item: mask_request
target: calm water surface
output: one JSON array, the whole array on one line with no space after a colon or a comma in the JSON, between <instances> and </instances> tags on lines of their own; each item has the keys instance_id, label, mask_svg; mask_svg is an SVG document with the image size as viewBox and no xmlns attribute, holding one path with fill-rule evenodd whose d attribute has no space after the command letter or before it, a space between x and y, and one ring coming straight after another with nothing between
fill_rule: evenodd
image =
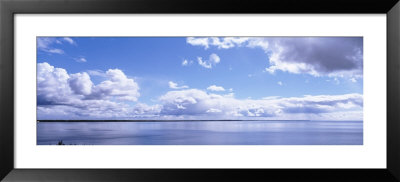
<instances>
[{"instance_id":1,"label":"calm water surface","mask_svg":"<svg viewBox=\"0 0 400 182\"><path fill-rule=\"evenodd\" d=\"M37 145L56 145L60 139L66 144L87 145L363 145L363 121L172 121L161 121L157 122L37 122Z\"/></svg>"}]
</instances>

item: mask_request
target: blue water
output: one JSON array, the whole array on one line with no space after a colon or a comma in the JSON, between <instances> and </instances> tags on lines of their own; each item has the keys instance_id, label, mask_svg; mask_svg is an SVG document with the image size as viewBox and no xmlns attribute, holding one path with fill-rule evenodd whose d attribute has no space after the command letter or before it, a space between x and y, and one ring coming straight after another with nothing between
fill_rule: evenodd
<instances>
[{"instance_id":1,"label":"blue water","mask_svg":"<svg viewBox=\"0 0 400 182\"><path fill-rule=\"evenodd\" d=\"M37 127L37 145L56 145L61 139L64 144L81 145L363 145L363 121L173 121L161 121L159 122L38 122Z\"/></svg>"}]
</instances>

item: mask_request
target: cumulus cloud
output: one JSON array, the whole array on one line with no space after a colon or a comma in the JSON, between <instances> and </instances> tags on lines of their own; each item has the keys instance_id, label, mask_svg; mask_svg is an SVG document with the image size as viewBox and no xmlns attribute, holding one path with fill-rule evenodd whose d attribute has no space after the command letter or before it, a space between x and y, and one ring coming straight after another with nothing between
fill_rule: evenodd
<instances>
[{"instance_id":1,"label":"cumulus cloud","mask_svg":"<svg viewBox=\"0 0 400 182\"><path fill-rule=\"evenodd\" d=\"M114 107L123 107L125 104L115 101L137 101L137 99L140 95L138 91L140 86L132 79L127 77L121 70L115 69L109 69L106 73L106 80L96 85L92 82L88 73L84 72L80 73L68 74L66 70L62 68L56 68L45 62L37 64L37 99L38 111L46 113L53 111L56 113L64 112L69 114L69 111L80 110L84 111L89 110L88 113L90 116L91 111L99 111L99 113L109 113L115 111L119 111L119 109ZM63 111L59 109L65 109Z\"/></svg>"},{"instance_id":2,"label":"cumulus cloud","mask_svg":"<svg viewBox=\"0 0 400 182\"><path fill-rule=\"evenodd\" d=\"M341 77L345 76L352 77L362 77L363 71L363 37L286 37L282 38L276 37L254 37L248 38L242 37L218 38L201 38L202 44L192 42L201 42L195 38L191 37L188 43L194 46L204 46L206 49L212 46L218 48L227 49L239 46L245 46L249 48L261 48L266 54L268 58L268 66L264 70L270 73L274 73L277 71L282 71L297 74L309 74L315 76L324 76ZM204 65L210 67L209 63Z\"/></svg>"},{"instance_id":3,"label":"cumulus cloud","mask_svg":"<svg viewBox=\"0 0 400 182\"><path fill-rule=\"evenodd\" d=\"M212 85L208 87L207 90L214 91L225 91L225 89L221 86Z\"/></svg>"},{"instance_id":4,"label":"cumulus cloud","mask_svg":"<svg viewBox=\"0 0 400 182\"><path fill-rule=\"evenodd\" d=\"M284 84L280 81L278 81L277 84L281 86Z\"/></svg>"},{"instance_id":5,"label":"cumulus cloud","mask_svg":"<svg viewBox=\"0 0 400 182\"><path fill-rule=\"evenodd\" d=\"M178 86L178 84L174 82L170 81L168 82L169 88L174 89L182 89L189 88L189 87L185 85L181 86Z\"/></svg>"},{"instance_id":6,"label":"cumulus cloud","mask_svg":"<svg viewBox=\"0 0 400 182\"><path fill-rule=\"evenodd\" d=\"M321 95L315 96L307 95L302 98L283 98L279 99L285 107L284 106L283 110L288 113L326 113L331 112L336 110L334 109L340 109L344 110L349 109L361 109L363 106L363 99L362 95L358 94L346 94L344 95Z\"/></svg>"},{"instance_id":7,"label":"cumulus cloud","mask_svg":"<svg viewBox=\"0 0 400 182\"><path fill-rule=\"evenodd\" d=\"M56 68L47 63L38 63L37 66L37 105L63 104L68 102L68 97L72 94L72 90L70 89L68 81L70 77L66 70L61 68Z\"/></svg>"},{"instance_id":8,"label":"cumulus cloud","mask_svg":"<svg viewBox=\"0 0 400 182\"><path fill-rule=\"evenodd\" d=\"M75 94L84 95L88 95L92 93L93 84L91 80L90 81L90 76L85 72L82 73L70 74L70 78L68 80L69 85L71 89Z\"/></svg>"},{"instance_id":9,"label":"cumulus cloud","mask_svg":"<svg viewBox=\"0 0 400 182\"><path fill-rule=\"evenodd\" d=\"M204 60L204 62L202 57L198 57L197 60L198 58L198 64L203 67L209 69L211 69L213 66L214 65L218 64L220 61L220 57L216 54L214 53L210 55L208 60Z\"/></svg>"},{"instance_id":10,"label":"cumulus cloud","mask_svg":"<svg viewBox=\"0 0 400 182\"><path fill-rule=\"evenodd\" d=\"M362 77L363 57L363 38L357 38L343 37L327 38L321 37L319 38L287 38L268 40L271 42L270 46L266 51L272 53L269 60L270 66L266 68L266 71L273 73L278 70L294 73L306 73L315 76L320 76L324 75L331 76L355 76Z\"/></svg>"},{"instance_id":11,"label":"cumulus cloud","mask_svg":"<svg viewBox=\"0 0 400 182\"><path fill-rule=\"evenodd\" d=\"M110 69L104 73L103 81L97 84L92 82L88 73L84 72L69 74L64 68L56 68L47 63L37 63L37 105L38 119L129 119L140 118L161 119L165 118L174 119L249 119L253 118L268 119L335 119L339 120L362 119L363 99L362 94L326 95L307 95L300 97L267 97L260 99L236 99L233 93L225 94L216 94L197 89L189 89L169 91L159 97L159 104L149 105L137 102L139 95L139 86L134 79L127 77L120 69ZM223 90L216 85L212 85L214 90ZM137 101L132 104L126 101Z\"/></svg>"},{"instance_id":12,"label":"cumulus cloud","mask_svg":"<svg viewBox=\"0 0 400 182\"><path fill-rule=\"evenodd\" d=\"M161 112L162 115L173 115L178 116L185 115L189 117L202 117L225 118L255 117L274 118L297 119L308 119L323 118L323 114L338 112L345 113L345 111L358 111L362 110L363 102L363 97L359 94L333 95L328 95L310 96L286 98L273 97L269 98L256 100L254 99L246 99L242 100L234 98L232 95L227 95L209 94L203 91L195 89L187 89L189 90L171 91L160 97L163 104ZM362 115L358 115L358 119L362 118Z\"/></svg>"},{"instance_id":13,"label":"cumulus cloud","mask_svg":"<svg viewBox=\"0 0 400 182\"><path fill-rule=\"evenodd\" d=\"M137 101L137 99L140 95L139 91L139 87L137 83L131 78L127 78L127 77L121 70L117 69L109 69L106 73L107 80L104 81L94 86L94 87L91 94L86 96L86 99L107 99L111 98L111 97L119 100L132 101Z\"/></svg>"}]
</instances>

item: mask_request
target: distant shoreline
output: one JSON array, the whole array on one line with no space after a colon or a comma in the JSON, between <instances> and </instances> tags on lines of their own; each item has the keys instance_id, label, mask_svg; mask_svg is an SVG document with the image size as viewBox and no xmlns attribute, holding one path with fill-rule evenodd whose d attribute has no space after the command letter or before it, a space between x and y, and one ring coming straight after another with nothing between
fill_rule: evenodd
<instances>
[{"instance_id":1,"label":"distant shoreline","mask_svg":"<svg viewBox=\"0 0 400 182\"><path fill-rule=\"evenodd\" d=\"M314 121L312 120L37 120L37 122L191 122L202 121L206 122L211 121L222 121L226 122L233 121ZM347 120L350 121L363 121L361 120ZM327 120L325 121L329 121L331 120ZM334 121L333 119L332 121ZM344 119L343 121L345 121Z\"/></svg>"}]
</instances>

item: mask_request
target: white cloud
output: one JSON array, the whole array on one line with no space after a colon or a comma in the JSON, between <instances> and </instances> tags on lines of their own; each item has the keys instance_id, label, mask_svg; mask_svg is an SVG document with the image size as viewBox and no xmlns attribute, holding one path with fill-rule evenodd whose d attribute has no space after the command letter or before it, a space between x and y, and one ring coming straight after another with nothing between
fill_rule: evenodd
<instances>
[{"instance_id":1,"label":"white cloud","mask_svg":"<svg viewBox=\"0 0 400 182\"><path fill-rule=\"evenodd\" d=\"M82 62L80 63L84 62L87 62L86 58L82 57L77 58L73 59L77 62Z\"/></svg>"},{"instance_id":2,"label":"white cloud","mask_svg":"<svg viewBox=\"0 0 400 182\"><path fill-rule=\"evenodd\" d=\"M67 37L63 38L49 37L38 37L37 40L37 49L44 52L58 54L63 54L65 53L62 49L56 48L53 47L54 44L62 44L63 42L67 42L70 44L76 45L76 44L73 39Z\"/></svg>"},{"instance_id":3,"label":"white cloud","mask_svg":"<svg viewBox=\"0 0 400 182\"><path fill-rule=\"evenodd\" d=\"M174 89L182 89L189 88L189 87L185 85L181 86L178 86L178 84L174 82L170 81L168 82L169 88Z\"/></svg>"},{"instance_id":4,"label":"white cloud","mask_svg":"<svg viewBox=\"0 0 400 182\"><path fill-rule=\"evenodd\" d=\"M214 54L211 54L209 58L210 62L216 64L220 62L220 58L217 54L213 53Z\"/></svg>"},{"instance_id":5,"label":"white cloud","mask_svg":"<svg viewBox=\"0 0 400 182\"><path fill-rule=\"evenodd\" d=\"M83 100L106 100L113 99L127 101L136 101L139 96L139 85L132 79L127 77L121 70L115 69L110 69L106 72L105 77L106 80L95 86L90 79L90 75L85 72L82 73L68 74L66 70L61 68L55 68L47 63L38 63L38 71L37 75L38 89L38 105L55 104L70 104L78 99Z\"/></svg>"},{"instance_id":6,"label":"white cloud","mask_svg":"<svg viewBox=\"0 0 400 182\"><path fill-rule=\"evenodd\" d=\"M132 110L127 104L114 102L105 100L75 100L75 102L73 103L61 105L38 105L37 110L38 115L38 119L99 119L114 119L118 118L119 119L130 118L135 114L132 114Z\"/></svg>"},{"instance_id":7,"label":"white cloud","mask_svg":"<svg viewBox=\"0 0 400 182\"><path fill-rule=\"evenodd\" d=\"M94 87L92 93L86 97L89 99L106 99L112 97L119 100L132 101L137 101L137 99L140 95L139 91L139 87L137 83L131 78L127 78L127 77L121 70L117 69L109 69L106 73L107 79Z\"/></svg>"},{"instance_id":8,"label":"white cloud","mask_svg":"<svg viewBox=\"0 0 400 182\"><path fill-rule=\"evenodd\" d=\"M187 66L193 64L193 61L191 60L186 60L186 59L182 61L182 66Z\"/></svg>"},{"instance_id":9,"label":"white cloud","mask_svg":"<svg viewBox=\"0 0 400 182\"><path fill-rule=\"evenodd\" d=\"M266 51L271 53L270 59L269 61L270 65L266 70L272 73L278 70L297 74L304 73L316 76L353 76L362 77L363 57L362 42L362 38L352 38L340 37L332 38L327 37L323 38L291 38L273 39L267 40L270 44Z\"/></svg>"},{"instance_id":10,"label":"white cloud","mask_svg":"<svg viewBox=\"0 0 400 182\"><path fill-rule=\"evenodd\" d=\"M264 51L268 51L269 45L269 43L267 39L263 38L250 38L248 42L247 47L252 48L260 48L264 50Z\"/></svg>"},{"instance_id":11,"label":"white cloud","mask_svg":"<svg viewBox=\"0 0 400 182\"><path fill-rule=\"evenodd\" d=\"M277 97L257 100L253 99L248 99L240 100L233 97L215 94L208 94L203 91L195 89L188 89L190 90L171 91L160 97L163 104L161 115L167 115L180 116L184 115L188 117L205 117L231 119L239 117L261 117L273 119L328 119L324 116L334 113L342 113L342 119L349 119L345 112L355 112L362 111L363 100L363 96L359 94L333 95L323 95L285 98ZM362 114L354 118L354 115L351 115L351 119L362 119Z\"/></svg>"},{"instance_id":12,"label":"white cloud","mask_svg":"<svg viewBox=\"0 0 400 182\"><path fill-rule=\"evenodd\" d=\"M46 51L44 52L59 54L64 54L64 51L60 49L47 49L43 51Z\"/></svg>"},{"instance_id":13,"label":"white cloud","mask_svg":"<svg viewBox=\"0 0 400 182\"><path fill-rule=\"evenodd\" d=\"M65 37L62 39L70 44L75 45L76 44L74 40L73 39L68 37Z\"/></svg>"},{"instance_id":14,"label":"white cloud","mask_svg":"<svg viewBox=\"0 0 400 182\"><path fill-rule=\"evenodd\" d=\"M209 109L205 112L210 113L218 113L223 112L219 109L209 108L211 109Z\"/></svg>"},{"instance_id":15,"label":"white cloud","mask_svg":"<svg viewBox=\"0 0 400 182\"><path fill-rule=\"evenodd\" d=\"M92 76L95 76L106 77L106 73L104 71L100 70L87 70L87 73Z\"/></svg>"},{"instance_id":16,"label":"white cloud","mask_svg":"<svg viewBox=\"0 0 400 182\"><path fill-rule=\"evenodd\" d=\"M351 82L356 83L358 81L354 78L349 79Z\"/></svg>"},{"instance_id":17,"label":"white cloud","mask_svg":"<svg viewBox=\"0 0 400 182\"><path fill-rule=\"evenodd\" d=\"M209 43L207 42L209 42L208 38L200 38L188 37L186 41L188 42L186 43L196 46L204 46L206 50L207 49L209 48Z\"/></svg>"},{"instance_id":18,"label":"white cloud","mask_svg":"<svg viewBox=\"0 0 400 182\"><path fill-rule=\"evenodd\" d=\"M133 79L129 78L119 69L109 69L105 74L104 81L96 85L93 84L88 73L84 72L80 73L68 74L66 70L61 68L56 68L47 63L38 63L37 68L37 110L39 119L59 119L106 118L116 118L120 119L136 117L136 114L140 109L149 113L160 112L160 106L150 106L140 105L133 107L119 101L136 101L139 96L139 87Z\"/></svg>"},{"instance_id":19,"label":"white cloud","mask_svg":"<svg viewBox=\"0 0 400 182\"><path fill-rule=\"evenodd\" d=\"M175 91L171 91L160 97L160 101L164 102L163 103L163 109L161 110L161 114L164 115L193 115L206 113L206 112L210 107L206 105L204 105L203 101L211 101L209 95L203 91L202 91L195 89L188 89L190 90Z\"/></svg>"},{"instance_id":20,"label":"white cloud","mask_svg":"<svg viewBox=\"0 0 400 182\"><path fill-rule=\"evenodd\" d=\"M220 49L227 49L232 48L236 46L240 46L246 42L249 38L241 37L224 37L226 38L210 37L200 38L188 37L187 39L187 43L192 45L195 46L201 46L208 50L209 46L215 46Z\"/></svg>"},{"instance_id":21,"label":"white cloud","mask_svg":"<svg viewBox=\"0 0 400 182\"><path fill-rule=\"evenodd\" d=\"M214 91L225 91L225 89L223 87L214 85L212 85L208 87L207 90Z\"/></svg>"},{"instance_id":22,"label":"white cloud","mask_svg":"<svg viewBox=\"0 0 400 182\"><path fill-rule=\"evenodd\" d=\"M232 48L236 46L240 46L247 41L248 41L249 38L239 37L232 37L218 38L214 37L209 39L211 39L211 45L218 47L220 49L227 49Z\"/></svg>"},{"instance_id":23,"label":"white cloud","mask_svg":"<svg viewBox=\"0 0 400 182\"><path fill-rule=\"evenodd\" d=\"M146 105L148 104L138 103L133 108L133 114L136 115L143 117L150 117L159 116L157 115L161 112L162 106L157 104L152 106Z\"/></svg>"},{"instance_id":24,"label":"white cloud","mask_svg":"<svg viewBox=\"0 0 400 182\"><path fill-rule=\"evenodd\" d=\"M267 55L269 62L269 66L264 69L270 73L274 73L278 70L295 74L309 74L315 76L329 76L333 77L338 76L356 77L358 78L362 77L363 71L363 39L360 37L288 37L281 38L277 37L253 37L249 38L243 37L227 37L222 39L213 37L207 38L191 38L186 39L188 43L194 46L202 46L208 48L214 46L220 49L227 49L239 46L244 46L250 48L261 48ZM198 62L204 67L211 68L211 64L200 60Z\"/></svg>"},{"instance_id":25,"label":"white cloud","mask_svg":"<svg viewBox=\"0 0 400 182\"><path fill-rule=\"evenodd\" d=\"M68 102L71 95L72 91L69 86L68 81L70 77L65 69L59 68L55 68L47 63L37 63L37 101L38 105L61 104Z\"/></svg>"},{"instance_id":26,"label":"white cloud","mask_svg":"<svg viewBox=\"0 0 400 182\"><path fill-rule=\"evenodd\" d=\"M139 95L139 86L133 79L129 78L119 69L109 69L105 74L104 80L97 85L92 82L89 74L85 72L70 74L64 69L52 66L47 63L37 63L37 105L38 119L125 119L142 118L161 119L165 118L174 119L250 119L256 117L262 119L309 119L362 120L363 98L362 94L326 95L307 95L300 97L268 97L261 99L236 99L233 93L225 94L215 94L196 89L190 89L170 91L159 97L160 104L150 105L139 103L132 105L124 102L129 101L137 101ZM211 85L218 90L223 90L219 86ZM171 84L179 88L178 84Z\"/></svg>"},{"instance_id":27,"label":"white cloud","mask_svg":"<svg viewBox=\"0 0 400 182\"><path fill-rule=\"evenodd\" d=\"M209 56L209 60L204 60L204 62L202 57L198 57L198 64L205 68L210 69L213 67L211 66L218 64L220 61L220 57L216 54L214 53Z\"/></svg>"},{"instance_id":28,"label":"white cloud","mask_svg":"<svg viewBox=\"0 0 400 182\"><path fill-rule=\"evenodd\" d=\"M48 49L49 45L50 45L56 42L56 39L52 38L51 38L39 37L41 38L37 38L37 48L41 50L46 49Z\"/></svg>"},{"instance_id":29,"label":"white cloud","mask_svg":"<svg viewBox=\"0 0 400 182\"><path fill-rule=\"evenodd\" d=\"M70 74L70 78L68 80L69 85L71 89L75 94L82 95L87 95L91 94L92 88L93 88L93 84L91 80L90 81L90 77L87 73L83 72L84 73L80 73Z\"/></svg>"},{"instance_id":30,"label":"white cloud","mask_svg":"<svg viewBox=\"0 0 400 182\"><path fill-rule=\"evenodd\" d=\"M213 68L212 67L211 63L207 63L206 61L203 61L201 57L196 58L198 59L198 64L203 67L209 69Z\"/></svg>"},{"instance_id":31,"label":"white cloud","mask_svg":"<svg viewBox=\"0 0 400 182\"><path fill-rule=\"evenodd\" d=\"M278 81L277 84L281 86L284 84L280 81Z\"/></svg>"}]
</instances>

